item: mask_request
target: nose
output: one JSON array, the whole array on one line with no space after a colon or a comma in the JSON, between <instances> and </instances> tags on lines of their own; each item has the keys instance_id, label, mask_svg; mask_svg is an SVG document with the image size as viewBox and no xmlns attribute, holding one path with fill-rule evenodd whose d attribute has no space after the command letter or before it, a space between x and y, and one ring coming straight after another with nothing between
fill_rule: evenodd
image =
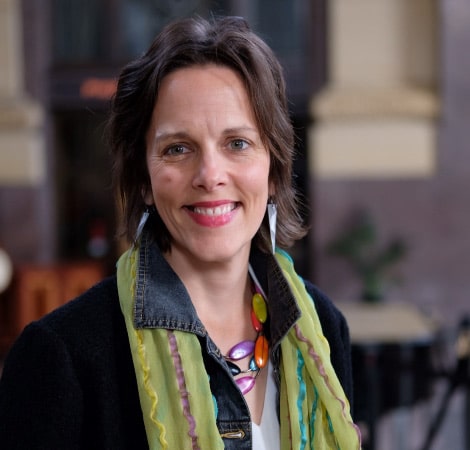
<instances>
[{"instance_id":1,"label":"nose","mask_svg":"<svg viewBox=\"0 0 470 450\"><path fill-rule=\"evenodd\" d=\"M197 160L195 173L193 181L193 186L196 188L211 191L222 185L224 185L226 181L226 164L224 163L224 159L216 149L207 150L205 149L200 151Z\"/></svg>"}]
</instances>

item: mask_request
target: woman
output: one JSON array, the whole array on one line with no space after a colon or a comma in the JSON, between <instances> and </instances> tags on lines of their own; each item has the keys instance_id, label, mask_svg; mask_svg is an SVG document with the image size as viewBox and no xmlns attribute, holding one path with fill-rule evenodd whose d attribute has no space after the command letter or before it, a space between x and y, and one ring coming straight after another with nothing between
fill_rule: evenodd
<instances>
[{"instance_id":1,"label":"woman","mask_svg":"<svg viewBox=\"0 0 470 450\"><path fill-rule=\"evenodd\" d=\"M0 440L5 448L130 449L248 449L327 448L359 449L361 440L350 416L347 398L352 394L348 331L343 317L317 288L297 275L285 250L304 234L291 184L293 131L289 121L282 70L271 50L238 18L223 18L210 22L200 19L187 19L166 26L144 55L128 65L120 75L109 124L110 141L115 161L114 173L123 216L123 231L132 244L117 264L117 276L105 280L87 293L25 329L7 359L0 388Z\"/></svg>"}]
</instances>

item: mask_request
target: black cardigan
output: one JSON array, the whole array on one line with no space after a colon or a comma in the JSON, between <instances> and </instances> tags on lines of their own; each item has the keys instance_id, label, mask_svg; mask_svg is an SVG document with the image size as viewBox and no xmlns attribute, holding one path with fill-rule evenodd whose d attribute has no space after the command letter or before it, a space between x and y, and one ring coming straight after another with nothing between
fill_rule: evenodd
<instances>
[{"instance_id":1,"label":"black cardigan","mask_svg":"<svg viewBox=\"0 0 470 450\"><path fill-rule=\"evenodd\" d=\"M91 450L95 449L132 450L148 449L132 360L124 320L120 310L115 276L103 281L80 297L25 328L8 355L0 382L0 447L5 450L61 450ZM315 302L325 335L330 343L333 364L347 396L351 400L352 390L350 363L349 333L344 319L331 302L307 281L308 290L315 295Z\"/></svg>"}]
</instances>

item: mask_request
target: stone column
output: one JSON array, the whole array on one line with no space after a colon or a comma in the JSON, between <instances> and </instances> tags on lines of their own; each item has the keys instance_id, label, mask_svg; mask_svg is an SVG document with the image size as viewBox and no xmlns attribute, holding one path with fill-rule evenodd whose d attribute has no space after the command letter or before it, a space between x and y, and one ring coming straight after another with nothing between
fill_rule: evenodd
<instances>
[{"instance_id":1,"label":"stone column","mask_svg":"<svg viewBox=\"0 0 470 450\"><path fill-rule=\"evenodd\" d=\"M437 90L437 6L435 0L328 0L329 32L329 85L311 101L311 111L315 121L309 136L311 173L315 178L358 179L371 178L428 177L436 171L436 119L439 107L439 100Z\"/></svg>"},{"instance_id":2,"label":"stone column","mask_svg":"<svg viewBox=\"0 0 470 450\"><path fill-rule=\"evenodd\" d=\"M43 130L44 114L40 106L32 101L24 92L23 69L22 27L19 0L0 0L0 186L37 186L44 180L45 172L45 147Z\"/></svg>"}]
</instances>

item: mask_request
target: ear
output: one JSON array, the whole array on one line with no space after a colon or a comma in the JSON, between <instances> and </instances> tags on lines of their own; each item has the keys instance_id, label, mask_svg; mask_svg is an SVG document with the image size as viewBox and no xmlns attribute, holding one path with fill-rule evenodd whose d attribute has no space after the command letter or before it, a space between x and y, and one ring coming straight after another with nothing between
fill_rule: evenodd
<instances>
[{"instance_id":1,"label":"ear","mask_svg":"<svg viewBox=\"0 0 470 450\"><path fill-rule=\"evenodd\" d=\"M151 186L147 186L142 188L141 192L144 202L147 206L150 206L154 204L153 194L152 193Z\"/></svg>"},{"instance_id":2,"label":"ear","mask_svg":"<svg viewBox=\"0 0 470 450\"><path fill-rule=\"evenodd\" d=\"M268 194L269 198L271 198L275 197L276 193L276 191L275 187L274 182L270 181L269 184L268 190Z\"/></svg>"}]
</instances>

